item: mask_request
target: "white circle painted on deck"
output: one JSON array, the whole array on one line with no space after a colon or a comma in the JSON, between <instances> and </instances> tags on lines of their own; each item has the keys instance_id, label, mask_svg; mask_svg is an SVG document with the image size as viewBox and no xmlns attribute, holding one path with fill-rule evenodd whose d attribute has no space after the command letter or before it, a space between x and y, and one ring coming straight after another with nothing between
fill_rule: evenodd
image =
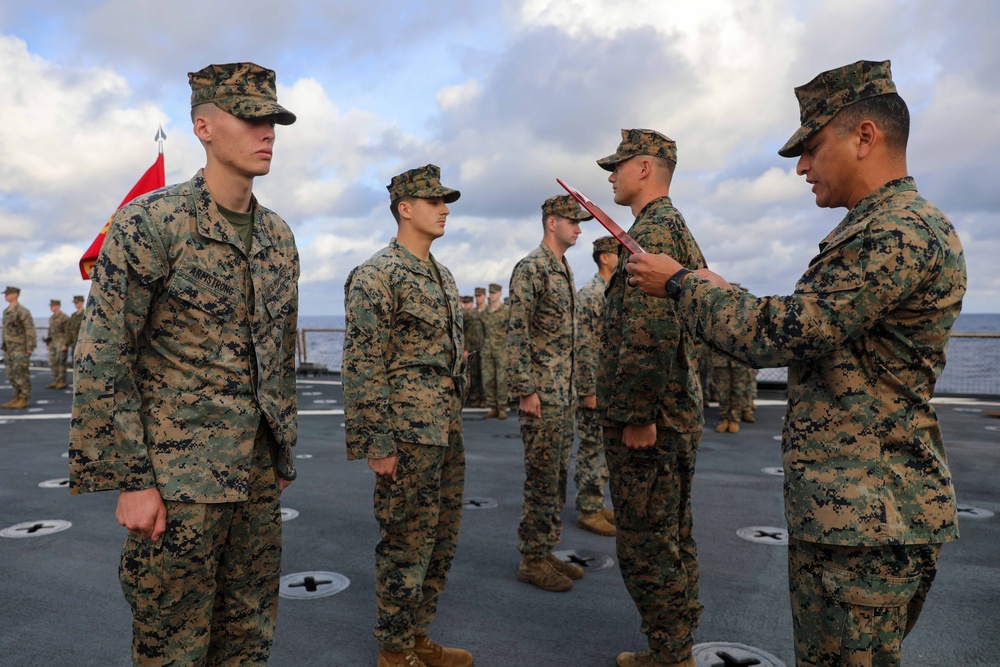
<instances>
[{"instance_id":1,"label":"white circle painted on deck","mask_svg":"<svg viewBox=\"0 0 1000 667\"><path fill-rule=\"evenodd\" d=\"M788 533L786 529L766 526L751 526L736 530L738 536L743 539L755 543L775 545L787 545L788 541Z\"/></svg>"},{"instance_id":2,"label":"white circle painted on deck","mask_svg":"<svg viewBox=\"0 0 1000 667\"><path fill-rule=\"evenodd\" d=\"M15 538L21 538L36 537L48 535L68 529L72 526L72 522L61 520L44 520L40 521L29 521L17 524L4 529L0 530L0 537Z\"/></svg>"}]
</instances>

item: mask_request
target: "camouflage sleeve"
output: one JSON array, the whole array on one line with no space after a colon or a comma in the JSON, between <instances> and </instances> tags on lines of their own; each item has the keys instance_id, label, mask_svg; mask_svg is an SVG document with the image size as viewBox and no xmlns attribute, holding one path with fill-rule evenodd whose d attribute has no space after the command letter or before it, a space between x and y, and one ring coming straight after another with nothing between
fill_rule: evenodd
<instances>
[{"instance_id":1,"label":"camouflage sleeve","mask_svg":"<svg viewBox=\"0 0 1000 667\"><path fill-rule=\"evenodd\" d=\"M657 420L661 403L680 343L683 330L677 318L676 305L672 300L647 296L637 289L626 286L623 300L621 343L618 352L618 363L612 391L606 409L607 418L615 422L633 424L650 424ZM671 242L671 231L665 224L645 225L632 236L648 252L670 254L675 257L688 258L691 253L685 248Z\"/></svg>"},{"instance_id":2,"label":"camouflage sleeve","mask_svg":"<svg viewBox=\"0 0 1000 667\"><path fill-rule=\"evenodd\" d=\"M26 339L27 349L30 351L36 348L37 335L33 320L29 312L25 310L22 317L22 324Z\"/></svg>"},{"instance_id":3,"label":"camouflage sleeve","mask_svg":"<svg viewBox=\"0 0 1000 667\"><path fill-rule=\"evenodd\" d=\"M515 267L509 283L509 309L506 329L507 357L506 375L509 392L514 396L521 397L536 393L537 389L532 370L532 352L530 332L534 303L534 294L539 288L537 271L533 263L521 261Z\"/></svg>"},{"instance_id":4,"label":"camouflage sleeve","mask_svg":"<svg viewBox=\"0 0 1000 667\"><path fill-rule=\"evenodd\" d=\"M140 490L156 486L145 442L145 432L139 413L141 401L134 374L138 339L146 321L156 282L166 274L166 253L145 209L127 205L115 215L93 270L87 317L81 332L75 357L76 375L70 438L70 493L79 493L106 490Z\"/></svg>"},{"instance_id":5,"label":"camouflage sleeve","mask_svg":"<svg viewBox=\"0 0 1000 667\"><path fill-rule=\"evenodd\" d=\"M577 315L577 347L576 362L577 392L580 397L596 395L598 329L599 315L596 298L603 295L596 295L586 287L578 292L576 315Z\"/></svg>"},{"instance_id":6,"label":"camouflage sleeve","mask_svg":"<svg viewBox=\"0 0 1000 667\"><path fill-rule=\"evenodd\" d=\"M295 359L297 336L298 302L298 282L300 275L300 269L298 252L295 248L292 265L293 273L291 283L295 287L289 301L289 309L283 329L284 335L280 350L281 357L280 366L282 370L281 388L283 409L279 417L286 425L286 431L289 435L288 442L292 447L297 443L298 423L297 384L295 366ZM294 480L297 476L294 464L289 460L276 462L276 470L283 479ZM285 447L284 451L289 458L291 454L290 447Z\"/></svg>"},{"instance_id":7,"label":"camouflage sleeve","mask_svg":"<svg viewBox=\"0 0 1000 667\"><path fill-rule=\"evenodd\" d=\"M385 458L396 454L396 449L390 419L390 390L386 362L386 351L389 344L394 303L392 291L386 274L374 266L361 266L352 273L346 286L346 328L343 353L343 370L342 377L345 402L345 425L349 458Z\"/></svg>"},{"instance_id":8,"label":"camouflage sleeve","mask_svg":"<svg viewBox=\"0 0 1000 667\"><path fill-rule=\"evenodd\" d=\"M826 355L873 326L891 312L927 279L928 272L938 270L943 263L943 248L918 219L915 224L870 225L866 232L848 240L817 258L800 280L793 295L761 298L716 287L694 275L684 282L679 311L687 327L714 347L756 367L780 367Z\"/></svg>"}]
</instances>

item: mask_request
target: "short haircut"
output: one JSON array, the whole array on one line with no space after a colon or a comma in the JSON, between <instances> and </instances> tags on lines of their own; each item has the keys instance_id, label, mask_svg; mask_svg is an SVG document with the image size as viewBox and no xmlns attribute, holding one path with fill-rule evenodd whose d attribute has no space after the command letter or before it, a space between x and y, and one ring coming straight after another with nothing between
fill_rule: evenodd
<instances>
[{"instance_id":1,"label":"short haircut","mask_svg":"<svg viewBox=\"0 0 1000 667\"><path fill-rule=\"evenodd\" d=\"M617 254L606 250L601 251L599 250L593 250L592 257L595 263L599 267L601 266L600 257L605 254Z\"/></svg>"},{"instance_id":2,"label":"short haircut","mask_svg":"<svg viewBox=\"0 0 1000 667\"><path fill-rule=\"evenodd\" d=\"M210 102L206 102L195 106L191 108L190 116L193 124L199 115L204 116L210 116L218 107L214 104Z\"/></svg>"},{"instance_id":3,"label":"short haircut","mask_svg":"<svg viewBox=\"0 0 1000 667\"><path fill-rule=\"evenodd\" d=\"M398 226L400 222L399 204L405 200L410 201L414 199L414 197L405 195L392 201L390 205L390 211Z\"/></svg>"},{"instance_id":4,"label":"short haircut","mask_svg":"<svg viewBox=\"0 0 1000 667\"><path fill-rule=\"evenodd\" d=\"M904 100L895 92L865 99L841 109L832 121L838 134L843 135L857 127L864 120L872 120L882 133L889 148L898 151L905 151L908 140L910 121L908 108Z\"/></svg>"}]
</instances>

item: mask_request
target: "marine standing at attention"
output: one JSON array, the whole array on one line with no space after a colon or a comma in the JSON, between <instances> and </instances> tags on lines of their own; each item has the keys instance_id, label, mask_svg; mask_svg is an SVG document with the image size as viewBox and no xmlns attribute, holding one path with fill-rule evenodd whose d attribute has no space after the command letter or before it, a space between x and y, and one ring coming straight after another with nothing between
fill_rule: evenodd
<instances>
[{"instance_id":1,"label":"marine standing at attention","mask_svg":"<svg viewBox=\"0 0 1000 667\"><path fill-rule=\"evenodd\" d=\"M919 194L905 164L910 115L892 80L889 62L862 61L822 73L796 90L802 125L778 152L785 157L798 157L797 171L811 185L818 207L847 208L848 214L826 237L790 296L758 297L730 289L725 280L710 271L686 272L671 256L635 255L628 266L632 282L649 294L671 298L687 330L733 356L760 367L788 366L788 401L782 439L786 520L789 528L788 570L797 665L821 666L899 665L902 639L914 628L934 577L942 544L958 537L956 501L940 427L930 400L945 363L946 347L966 289L966 270L961 243L949 218Z\"/></svg>"},{"instance_id":2,"label":"marine standing at attention","mask_svg":"<svg viewBox=\"0 0 1000 667\"><path fill-rule=\"evenodd\" d=\"M614 512L605 506L603 491L609 478L596 396L597 373L602 354L601 341L606 287L617 265L619 243L611 236L603 236L594 241L592 256L598 268L597 274L577 292L577 364L579 401L576 412L578 437L580 442L575 463L574 481L577 489L576 502L579 527L602 536L615 536Z\"/></svg>"},{"instance_id":3,"label":"marine standing at attention","mask_svg":"<svg viewBox=\"0 0 1000 667\"><path fill-rule=\"evenodd\" d=\"M507 418L507 407L509 397L506 378L507 350L506 332L509 309L501 300L502 286L492 282L489 286L489 300L485 309L478 314L484 335L481 358L482 379L488 411L483 419L497 418L502 420Z\"/></svg>"},{"instance_id":4,"label":"marine standing at attention","mask_svg":"<svg viewBox=\"0 0 1000 667\"><path fill-rule=\"evenodd\" d=\"M468 385L463 343L463 316L453 275L429 253L432 242L444 235L449 203L458 200L461 192L441 186L439 168L431 164L396 175L387 187L398 233L388 246L353 270L346 281L346 329L343 353L343 381L348 459L365 459L375 474L374 507L381 537L375 551L377 614L374 635L380 650L377 667L468 667L473 665L473 654L463 649L441 647L428 637L457 545L461 521L465 465L461 412Z\"/></svg>"},{"instance_id":5,"label":"marine standing at attention","mask_svg":"<svg viewBox=\"0 0 1000 667\"><path fill-rule=\"evenodd\" d=\"M20 288L8 285L3 293L8 304L3 313L3 340L2 347L7 376L14 393L13 399L0 407L7 409L24 409L28 407L31 390L30 363L29 359L37 344L37 334L30 311L19 303Z\"/></svg>"},{"instance_id":6,"label":"marine standing at attention","mask_svg":"<svg viewBox=\"0 0 1000 667\"><path fill-rule=\"evenodd\" d=\"M70 315L67 327L67 344L70 352L69 357L70 363L72 363L79 336L80 330L85 317L85 308L84 310L85 298L81 295L74 295L73 300L75 311Z\"/></svg>"},{"instance_id":7,"label":"marine standing at attention","mask_svg":"<svg viewBox=\"0 0 1000 667\"><path fill-rule=\"evenodd\" d=\"M623 579L640 614L650 649L640 652L622 652L616 659L620 667L667 664L693 667L693 633L699 624L702 607L698 600L698 557L692 530L691 492L697 451L703 424L703 405L698 364L701 349L695 338L681 328L673 303L648 297L626 285L624 266L630 254L621 247L618 264L607 289L597 400L602 422L616 522L616 543ZM677 160L676 143L655 130L625 129L616 153L598 161L599 166L609 171L616 204L630 207L635 220L628 233L648 252L672 252L688 268L703 268L706 261L679 211L672 204L669 191Z\"/></svg>"},{"instance_id":8,"label":"marine standing at attention","mask_svg":"<svg viewBox=\"0 0 1000 667\"><path fill-rule=\"evenodd\" d=\"M297 438L295 359L299 262L292 231L278 215L260 205L252 193L254 178L270 173L277 124L290 125L297 118L277 103L275 73L250 62L209 66L190 75L192 129L206 151L206 164L191 180L138 197L116 212L93 270L86 320L78 340L69 454L71 493L118 490L117 519L128 531L120 563L121 586L133 614L132 654L135 665L267 665L277 614L281 553L280 492L295 476L291 449Z\"/></svg>"},{"instance_id":9,"label":"marine standing at attention","mask_svg":"<svg viewBox=\"0 0 1000 667\"><path fill-rule=\"evenodd\" d=\"M572 271L564 256L567 249L574 246L580 233L580 221L592 218L570 195L549 197L542 205L543 239L539 246L516 264L510 280L510 299L507 332L508 361L507 376L510 394L519 398L519 423L525 450L525 478L522 513L518 533L521 558L517 578L547 591L565 592L572 587L572 580L583 577L583 569L551 554L561 535L562 525L560 515L566 499L568 469L573 440L576 382L575 286Z\"/></svg>"},{"instance_id":10,"label":"marine standing at attention","mask_svg":"<svg viewBox=\"0 0 1000 667\"><path fill-rule=\"evenodd\" d=\"M52 315L49 319L49 329L45 341L48 348L50 369L52 374L52 382L45 388L54 389L66 389L67 368L66 355L68 344L68 326L70 318L61 311L61 301L54 299L49 302Z\"/></svg>"}]
</instances>

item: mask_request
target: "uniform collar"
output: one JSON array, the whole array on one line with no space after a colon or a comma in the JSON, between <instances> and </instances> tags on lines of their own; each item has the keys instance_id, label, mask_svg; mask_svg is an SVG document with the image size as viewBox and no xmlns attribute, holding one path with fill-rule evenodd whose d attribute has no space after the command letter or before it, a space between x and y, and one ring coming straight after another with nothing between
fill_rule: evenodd
<instances>
[{"instance_id":1,"label":"uniform collar","mask_svg":"<svg viewBox=\"0 0 1000 667\"><path fill-rule=\"evenodd\" d=\"M242 239L227 219L218 209L207 188L202 169L200 169L191 181L196 203L196 214L198 230L202 236L221 242L231 244L237 247L243 247ZM265 248L275 244L263 222L263 212L254 195L251 195L251 211L253 211L253 243L252 254L256 254Z\"/></svg>"},{"instance_id":2,"label":"uniform collar","mask_svg":"<svg viewBox=\"0 0 1000 667\"><path fill-rule=\"evenodd\" d=\"M912 177L908 176L890 181L857 203L837 226L820 244L820 249L836 245L846 238L851 238L857 234L858 229L867 225L869 215L877 208L890 198L897 194L908 191L916 191L916 186Z\"/></svg>"}]
</instances>

